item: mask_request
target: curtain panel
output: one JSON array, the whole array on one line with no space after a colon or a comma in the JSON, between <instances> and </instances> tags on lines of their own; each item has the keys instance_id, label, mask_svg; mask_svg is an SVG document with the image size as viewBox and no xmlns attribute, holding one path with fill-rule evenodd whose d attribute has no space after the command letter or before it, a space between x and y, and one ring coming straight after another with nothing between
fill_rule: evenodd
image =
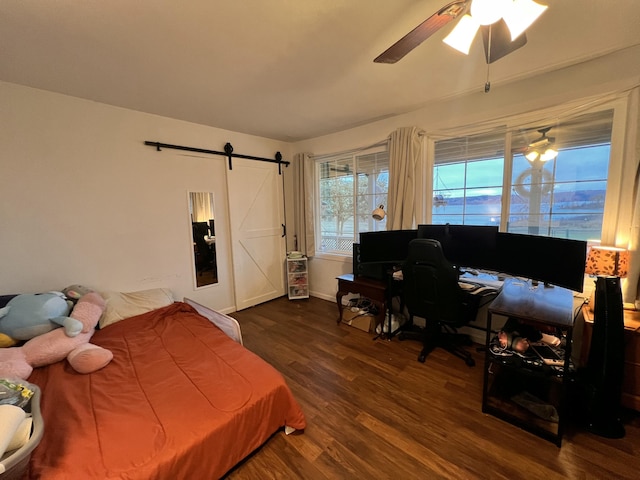
<instances>
[{"instance_id":1,"label":"curtain panel","mask_svg":"<svg viewBox=\"0 0 640 480\"><path fill-rule=\"evenodd\" d=\"M421 148L422 143L420 130L416 127L405 127L398 129L391 133L389 141L389 181L387 215L387 230L413 229L415 225L416 203L416 190L418 186L418 168L420 164Z\"/></svg>"},{"instance_id":2,"label":"curtain panel","mask_svg":"<svg viewBox=\"0 0 640 480\"><path fill-rule=\"evenodd\" d=\"M212 195L208 192L191 192L192 203L192 221L197 222L208 222L211 217L211 212L215 211L212 201Z\"/></svg>"},{"instance_id":3,"label":"curtain panel","mask_svg":"<svg viewBox=\"0 0 640 480\"><path fill-rule=\"evenodd\" d=\"M299 153L294 155L294 160L293 164L294 172L294 218L295 222L294 233L296 240L296 249L308 257L313 257L315 252L315 228L314 205L314 174L315 164L309 153Z\"/></svg>"},{"instance_id":4,"label":"curtain panel","mask_svg":"<svg viewBox=\"0 0 640 480\"><path fill-rule=\"evenodd\" d=\"M627 247L630 252L630 258L629 271L627 277L622 283L623 302L639 304L640 298L640 179L640 88L635 88L631 98L631 112L635 112L628 118L627 131L628 135L626 153L630 157L630 161L635 172L635 179L633 187L634 196L633 199L633 209L631 221L629 227L629 241Z\"/></svg>"},{"instance_id":5,"label":"curtain panel","mask_svg":"<svg viewBox=\"0 0 640 480\"><path fill-rule=\"evenodd\" d=\"M638 195L638 190L640 183L640 166L636 175L634 193L635 193L632 226L631 224L628 248L630 252L630 259L628 275L625 281L622 282L623 302L633 303L637 305L640 298L640 257L639 247L640 233L640 195Z\"/></svg>"}]
</instances>

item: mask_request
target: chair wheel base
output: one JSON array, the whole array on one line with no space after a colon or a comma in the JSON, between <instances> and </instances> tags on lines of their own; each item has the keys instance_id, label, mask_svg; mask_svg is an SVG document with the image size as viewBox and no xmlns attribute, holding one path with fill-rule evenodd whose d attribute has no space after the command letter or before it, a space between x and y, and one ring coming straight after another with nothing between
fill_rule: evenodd
<instances>
[{"instance_id":1,"label":"chair wheel base","mask_svg":"<svg viewBox=\"0 0 640 480\"><path fill-rule=\"evenodd\" d=\"M625 428L619 419L601 419L599 420L589 422L586 429L592 433L606 438L617 439L625 437Z\"/></svg>"}]
</instances>

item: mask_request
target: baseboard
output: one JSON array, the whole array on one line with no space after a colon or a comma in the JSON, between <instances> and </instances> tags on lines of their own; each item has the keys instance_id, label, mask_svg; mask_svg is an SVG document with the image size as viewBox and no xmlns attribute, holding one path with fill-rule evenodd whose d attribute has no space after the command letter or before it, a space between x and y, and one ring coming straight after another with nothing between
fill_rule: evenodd
<instances>
[{"instance_id":1,"label":"baseboard","mask_svg":"<svg viewBox=\"0 0 640 480\"><path fill-rule=\"evenodd\" d=\"M486 338L486 334L484 331L472 328L467 327L463 327L458 329L459 333L470 335L469 336L473 342L481 345L485 345Z\"/></svg>"},{"instance_id":2,"label":"baseboard","mask_svg":"<svg viewBox=\"0 0 640 480\"><path fill-rule=\"evenodd\" d=\"M325 300L330 301L335 303L336 299L335 295L332 296L317 292L311 291L309 293L311 297L319 298Z\"/></svg>"}]
</instances>

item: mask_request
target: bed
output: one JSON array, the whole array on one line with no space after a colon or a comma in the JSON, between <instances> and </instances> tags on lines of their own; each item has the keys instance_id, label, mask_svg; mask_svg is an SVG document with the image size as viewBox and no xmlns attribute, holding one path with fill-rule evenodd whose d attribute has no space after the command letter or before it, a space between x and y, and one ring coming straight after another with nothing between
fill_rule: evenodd
<instances>
[{"instance_id":1,"label":"bed","mask_svg":"<svg viewBox=\"0 0 640 480\"><path fill-rule=\"evenodd\" d=\"M35 370L28 380L41 388L41 409L45 427L39 446L32 452L28 470L29 478L58 479L122 478L133 479L219 478L280 430L301 432L305 427L305 417L281 374L266 362L242 346L240 329L235 319L185 300L113 323L95 333L91 342L113 351L114 359L104 368L89 375L76 374L64 360Z\"/></svg>"}]
</instances>

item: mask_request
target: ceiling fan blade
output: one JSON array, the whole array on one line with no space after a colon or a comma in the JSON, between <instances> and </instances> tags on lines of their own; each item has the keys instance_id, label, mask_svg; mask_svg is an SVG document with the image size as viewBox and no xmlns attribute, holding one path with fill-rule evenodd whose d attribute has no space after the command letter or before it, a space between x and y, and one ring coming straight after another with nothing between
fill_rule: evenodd
<instances>
[{"instance_id":1,"label":"ceiling fan blade","mask_svg":"<svg viewBox=\"0 0 640 480\"><path fill-rule=\"evenodd\" d=\"M376 58L374 60L375 63L395 63L448 23L455 19L465 11L470 0L460 0L449 3L415 28L399 40Z\"/></svg>"},{"instance_id":2,"label":"ceiling fan blade","mask_svg":"<svg viewBox=\"0 0 640 480\"><path fill-rule=\"evenodd\" d=\"M526 35L523 33L512 41L510 32L503 18L491 25L481 27L485 52L486 62L489 64L494 62L522 47L527 43Z\"/></svg>"}]
</instances>

